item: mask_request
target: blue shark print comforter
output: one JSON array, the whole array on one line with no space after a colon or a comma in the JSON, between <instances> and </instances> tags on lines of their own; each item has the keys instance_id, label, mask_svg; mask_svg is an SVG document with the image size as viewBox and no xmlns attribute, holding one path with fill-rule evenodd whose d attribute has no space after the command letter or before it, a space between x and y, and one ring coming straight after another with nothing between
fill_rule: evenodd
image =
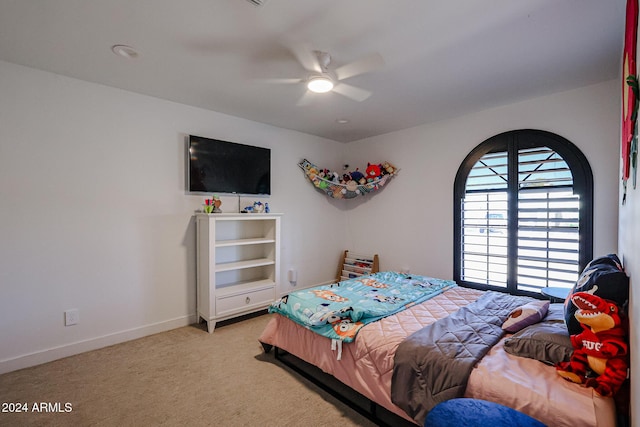
<instances>
[{"instance_id":1,"label":"blue shark print comforter","mask_svg":"<svg viewBox=\"0 0 640 427\"><path fill-rule=\"evenodd\" d=\"M392 272L380 272L332 284L298 291L285 296L270 305L269 313L278 313L323 336L336 340L347 342L353 341L359 329L365 325L398 312L435 296L456 285L455 282L417 275L409 275Z\"/></svg>"}]
</instances>

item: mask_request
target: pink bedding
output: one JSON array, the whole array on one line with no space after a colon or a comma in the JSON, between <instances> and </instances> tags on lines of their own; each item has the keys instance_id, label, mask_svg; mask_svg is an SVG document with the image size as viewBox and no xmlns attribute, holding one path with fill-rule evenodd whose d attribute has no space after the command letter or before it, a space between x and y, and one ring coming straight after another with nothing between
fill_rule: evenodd
<instances>
[{"instance_id":1,"label":"pink bedding","mask_svg":"<svg viewBox=\"0 0 640 427\"><path fill-rule=\"evenodd\" d=\"M470 378L465 395L469 397L498 402L523 412L550 426L558 427L591 426L607 427L616 425L615 414L615 405L613 399L600 397L590 388L585 388L567 381L556 374L555 368L532 359L514 356L504 351L502 340L483 359L474 370Z\"/></svg>"},{"instance_id":2,"label":"pink bedding","mask_svg":"<svg viewBox=\"0 0 640 427\"><path fill-rule=\"evenodd\" d=\"M322 369L353 389L392 412L411 421L404 411L390 401L390 392L395 350L403 339L427 325L446 316L478 298L483 292L467 288L456 287L423 303L399 313L363 327L353 343L344 343L341 360L337 360L335 351L331 349L331 341L312 332L282 316L275 314L259 338L260 342L278 347ZM589 389L567 382L556 375L553 368L534 360L511 356L505 352L500 343L486 356L472 373L467 389L466 396L494 401L514 408L535 417L547 425L560 426L615 426L615 411L612 399L599 397Z\"/></svg>"}]
</instances>

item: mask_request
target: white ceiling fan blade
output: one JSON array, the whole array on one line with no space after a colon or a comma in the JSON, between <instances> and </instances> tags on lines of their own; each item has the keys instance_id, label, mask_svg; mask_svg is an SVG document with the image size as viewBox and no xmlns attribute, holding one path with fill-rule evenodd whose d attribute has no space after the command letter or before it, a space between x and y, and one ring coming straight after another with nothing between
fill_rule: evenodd
<instances>
[{"instance_id":1,"label":"white ceiling fan blade","mask_svg":"<svg viewBox=\"0 0 640 427\"><path fill-rule=\"evenodd\" d=\"M313 93L309 91L305 91L305 92L300 98L296 104L298 106L304 106L310 104L313 99Z\"/></svg>"},{"instance_id":2,"label":"white ceiling fan blade","mask_svg":"<svg viewBox=\"0 0 640 427\"><path fill-rule=\"evenodd\" d=\"M284 84L296 84L301 83L305 80L298 78L259 78L261 79L257 79L257 81L263 83Z\"/></svg>"},{"instance_id":3,"label":"white ceiling fan blade","mask_svg":"<svg viewBox=\"0 0 640 427\"><path fill-rule=\"evenodd\" d=\"M353 86L344 83L340 83L333 87L333 91L344 96L359 102L361 102L365 100L371 96L372 92Z\"/></svg>"},{"instance_id":4,"label":"white ceiling fan blade","mask_svg":"<svg viewBox=\"0 0 640 427\"><path fill-rule=\"evenodd\" d=\"M316 55L313 50L306 45L301 43L289 42L287 46L289 49L300 63L306 70L320 73L322 71Z\"/></svg>"},{"instance_id":5,"label":"white ceiling fan blade","mask_svg":"<svg viewBox=\"0 0 640 427\"><path fill-rule=\"evenodd\" d=\"M379 53L376 53L344 65L336 69L335 73L338 80L346 79L357 75L366 73L380 68L384 65L384 61L382 57Z\"/></svg>"}]
</instances>

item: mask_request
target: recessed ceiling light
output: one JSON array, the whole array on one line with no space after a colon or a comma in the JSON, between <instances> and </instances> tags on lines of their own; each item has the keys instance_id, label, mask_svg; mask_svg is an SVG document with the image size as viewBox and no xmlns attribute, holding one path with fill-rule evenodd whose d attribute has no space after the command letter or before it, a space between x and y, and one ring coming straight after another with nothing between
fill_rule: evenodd
<instances>
[{"instance_id":1,"label":"recessed ceiling light","mask_svg":"<svg viewBox=\"0 0 640 427\"><path fill-rule=\"evenodd\" d=\"M337 119L336 122L340 124L345 124L349 123L349 120L347 119Z\"/></svg>"},{"instance_id":2,"label":"recessed ceiling light","mask_svg":"<svg viewBox=\"0 0 640 427\"><path fill-rule=\"evenodd\" d=\"M138 57L139 53L132 47L125 45L114 45L111 49L116 55L129 59L133 59Z\"/></svg>"}]
</instances>

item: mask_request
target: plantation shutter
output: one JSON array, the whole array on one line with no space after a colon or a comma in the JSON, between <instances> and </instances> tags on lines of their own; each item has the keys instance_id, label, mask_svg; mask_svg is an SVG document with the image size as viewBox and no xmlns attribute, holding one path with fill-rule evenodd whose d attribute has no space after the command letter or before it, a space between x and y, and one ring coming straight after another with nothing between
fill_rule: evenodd
<instances>
[{"instance_id":1,"label":"plantation shutter","mask_svg":"<svg viewBox=\"0 0 640 427\"><path fill-rule=\"evenodd\" d=\"M543 287L571 287L577 279L579 272L580 232L579 228L580 200L578 195L574 194L572 173L567 163L558 153L547 147L519 149L512 154L506 149L485 154L471 168L467 177L460 209L461 234L460 249L460 279L472 283L522 291L538 292ZM511 178L517 180L517 185L510 184L510 162L518 162ZM509 277L515 277L516 283L509 286ZM517 202L510 206L510 197L514 197Z\"/></svg>"},{"instance_id":2,"label":"plantation shutter","mask_svg":"<svg viewBox=\"0 0 640 427\"><path fill-rule=\"evenodd\" d=\"M465 195L462 204L462 268L461 277L465 280L477 283L502 287L507 287L507 226L508 212L507 207L508 191L508 160L507 151L485 154L472 168L467 179Z\"/></svg>"},{"instance_id":3,"label":"plantation shutter","mask_svg":"<svg viewBox=\"0 0 640 427\"><path fill-rule=\"evenodd\" d=\"M546 147L518 151L518 201L517 272L518 290L538 291L545 287L571 287L579 276L579 196L573 193L573 178L568 165L557 153Z\"/></svg>"}]
</instances>

